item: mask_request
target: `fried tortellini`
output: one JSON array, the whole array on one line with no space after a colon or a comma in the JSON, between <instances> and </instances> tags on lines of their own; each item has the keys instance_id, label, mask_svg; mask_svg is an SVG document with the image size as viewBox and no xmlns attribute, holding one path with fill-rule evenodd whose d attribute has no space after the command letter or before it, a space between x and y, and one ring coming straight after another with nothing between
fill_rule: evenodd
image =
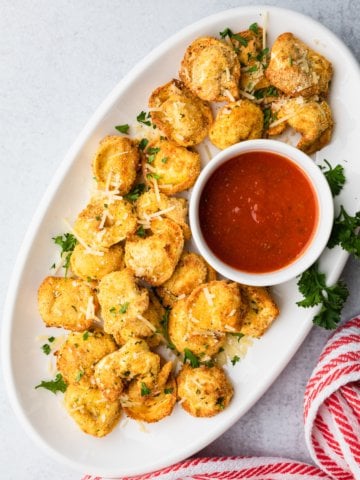
<instances>
[{"instance_id":1,"label":"fried tortellini","mask_svg":"<svg viewBox=\"0 0 360 480\"><path fill-rule=\"evenodd\" d=\"M266 76L270 83L290 97L298 96L309 97L316 95L321 95L326 96L329 88L329 83L332 77L332 64L324 57L310 48L291 33L282 33L275 41L272 47L269 65L266 71Z\"/></svg>"},{"instance_id":2,"label":"fried tortellini","mask_svg":"<svg viewBox=\"0 0 360 480\"><path fill-rule=\"evenodd\" d=\"M125 263L127 267L132 269L137 277L140 277L153 286L159 286L171 277L179 260L184 244L184 237L181 227L176 223L168 218L155 218L151 220L149 232L144 238L135 235L125 243Z\"/></svg>"},{"instance_id":3,"label":"fried tortellini","mask_svg":"<svg viewBox=\"0 0 360 480\"><path fill-rule=\"evenodd\" d=\"M92 287L85 282L79 279L48 276L42 282L38 290L38 308L41 316L47 327L62 327L74 331L85 331L91 327L95 318L98 306L96 295Z\"/></svg>"},{"instance_id":4,"label":"fried tortellini","mask_svg":"<svg viewBox=\"0 0 360 480\"><path fill-rule=\"evenodd\" d=\"M210 130L209 135L210 140L217 148L224 149L240 141L261 138L263 130L263 112L259 106L246 99L241 99L239 101L225 105L218 113L216 118Z\"/></svg>"},{"instance_id":5,"label":"fried tortellini","mask_svg":"<svg viewBox=\"0 0 360 480\"><path fill-rule=\"evenodd\" d=\"M173 142L165 139L159 139L158 141L151 143L147 150L143 160L143 166L144 176L149 186L153 186L153 179L156 178L159 189L164 193L168 195L173 195L188 189L193 186L200 172L200 157L197 152L191 151L184 147L180 146Z\"/></svg>"},{"instance_id":6,"label":"fried tortellini","mask_svg":"<svg viewBox=\"0 0 360 480\"><path fill-rule=\"evenodd\" d=\"M169 139L181 146L187 147L196 145L203 141L207 135L213 119L212 112L208 103L195 96L183 83L175 79L156 89L151 95L149 101L149 106L151 109L151 117L152 121L164 134Z\"/></svg>"},{"instance_id":7,"label":"fried tortellini","mask_svg":"<svg viewBox=\"0 0 360 480\"><path fill-rule=\"evenodd\" d=\"M105 189L116 192L120 195L125 194L129 192L135 180L137 171L139 164L139 152L134 142L130 138L113 135L106 137L101 141L93 160L93 173L99 189Z\"/></svg>"},{"instance_id":8,"label":"fried tortellini","mask_svg":"<svg viewBox=\"0 0 360 480\"><path fill-rule=\"evenodd\" d=\"M100 280L107 274L124 268L124 247L120 244L116 244L108 249L102 251L102 255L96 255L86 250L84 246L79 243L75 246L70 258L71 271L78 277L86 281Z\"/></svg>"},{"instance_id":9,"label":"fried tortellini","mask_svg":"<svg viewBox=\"0 0 360 480\"><path fill-rule=\"evenodd\" d=\"M180 78L189 89L202 100L220 102L239 98L240 65L237 56L232 47L221 41L212 37L201 37L192 42L186 51L182 61L179 73Z\"/></svg>"},{"instance_id":10,"label":"fried tortellini","mask_svg":"<svg viewBox=\"0 0 360 480\"><path fill-rule=\"evenodd\" d=\"M217 414L226 408L232 399L233 393L233 389L223 369L216 366L209 367L205 366L201 366L197 368L192 368L188 365L184 365L177 377L178 396L181 402L181 406L191 415L197 417L211 417Z\"/></svg>"}]
</instances>

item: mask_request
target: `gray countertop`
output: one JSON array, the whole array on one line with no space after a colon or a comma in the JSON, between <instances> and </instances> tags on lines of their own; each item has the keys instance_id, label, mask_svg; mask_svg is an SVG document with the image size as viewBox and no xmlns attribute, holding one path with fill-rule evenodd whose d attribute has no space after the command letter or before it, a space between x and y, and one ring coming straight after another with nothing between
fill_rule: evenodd
<instances>
[{"instance_id":1,"label":"gray countertop","mask_svg":"<svg viewBox=\"0 0 360 480\"><path fill-rule=\"evenodd\" d=\"M1 0L0 5L0 156L1 160L0 193L1 198L0 221L3 247L0 259L0 308L2 308L11 271L24 234L38 203L62 158L85 123L106 95L129 70L154 47L185 26L205 16L225 9L243 5L255 5L263 2L235 0L152 0L112 0L62 0L58 1L38 0L27 2L20 0ZM315 327L282 374L255 406L237 424L200 453L206 455L257 455L280 456L311 462L303 437L302 408L304 388L329 333ZM10 407L4 389L0 386L0 479L80 479L79 474L45 456L26 436ZM360 2L356 0L333 1L329 0L268 0L267 4L281 6L303 12L320 21L340 37L360 60ZM358 289L360 282L360 262L350 259L342 275L352 292L343 312L343 319L349 318L360 311Z\"/></svg>"}]
</instances>

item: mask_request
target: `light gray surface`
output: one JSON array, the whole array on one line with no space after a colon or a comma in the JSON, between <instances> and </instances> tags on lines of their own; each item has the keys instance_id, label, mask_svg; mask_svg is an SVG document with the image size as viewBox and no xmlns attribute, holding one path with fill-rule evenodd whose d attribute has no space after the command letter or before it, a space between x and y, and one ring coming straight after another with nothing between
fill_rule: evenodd
<instances>
[{"instance_id":1,"label":"light gray surface","mask_svg":"<svg viewBox=\"0 0 360 480\"><path fill-rule=\"evenodd\" d=\"M23 236L39 201L59 163L84 124L113 86L142 58L154 47L183 27L209 14L236 6L262 4L254 1L204 0L142 0L94 1L0 0L0 154L1 162L0 185L0 218L2 245L0 260L0 311L3 304L9 278ZM329 334L319 329L314 329L280 377L250 412L226 433L200 453L208 455L272 455L310 461L303 439L302 406L304 387L319 354ZM79 474L49 459L28 439L14 416L3 390L0 386L0 479L80 479ZM266 3L301 11L319 20L337 34L360 59L360 16L359 1L285 0ZM342 316L348 318L359 312L360 263L350 259L343 275L352 292Z\"/></svg>"}]
</instances>

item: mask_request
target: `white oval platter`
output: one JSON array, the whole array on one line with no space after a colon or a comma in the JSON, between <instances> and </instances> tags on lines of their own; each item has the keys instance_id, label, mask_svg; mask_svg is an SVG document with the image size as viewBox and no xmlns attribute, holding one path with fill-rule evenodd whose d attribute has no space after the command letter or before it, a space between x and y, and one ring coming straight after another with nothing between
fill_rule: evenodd
<instances>
[{"instance_id":1,"label":"white oval platter","mask_svg":"<svg viewBox=\"0 0 360 480\"><path fill-rule=\"evenodd\" d=\"M359 67L347 47L332 33L314 20L292 11L271 7L258 6L237 8L212 15L180 31L143 59L117 86L92 117L60 166L40 205L24 240L9 287L3 322L2 349L2 360L6 385L12 406L28 434L52 457L80 471L108 477L141 474L170 465L195 453L219 436L245 414L267 389L287 364L310 330L314 309L301 309L294 304L300 299L295 280L276 287L274 292L282 313L269 331L250 348L245 358L234 367L230 365L227 370L235 389L233 401L225 411L212 419L197 419L188 415L177 405L173 414L159 423L146 426L146 434L135 421L123 422L110 435L101 439L93 438L82 433L66 412L62 404L62 395L56 396L45 390L34 390L41 379L49 377L44 356L35 340L38 334L50 335L58 331L45 330L37 310L37 289L54 260L55 248L51 240L53 236L67 230L62 221L64 217L73 220L87 202L92 176L90 169L91 158L100 139L106 135L115 133L114 125L134 122L137 114L142 110L146 110L148 97L153 89L177 76L178 67L186 47L196 36L215 35L227 27L237 32L257 21L261 26L264 12L268 13L268 44L272 44L277 35L286 31L292 32L328 58L333 64L335 73L331 88L330 101L333 110L336 126L331 144L318 153L317 160L327 159L333 164L341 163L345 168L348 181L336 204L342 203L352 213L359 207L360 163L358 157L360 96L356 95L360 82ZM320 265L331 283L337 280L347 259L346 253L338 248L323 253Z\"/></svg>"}]
</instances>

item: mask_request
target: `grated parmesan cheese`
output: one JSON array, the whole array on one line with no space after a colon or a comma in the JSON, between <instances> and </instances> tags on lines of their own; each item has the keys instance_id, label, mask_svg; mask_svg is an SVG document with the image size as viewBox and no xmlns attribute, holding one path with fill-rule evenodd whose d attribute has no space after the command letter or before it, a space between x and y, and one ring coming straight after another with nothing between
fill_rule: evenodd
<instances>
[{"instance_id":1,"label":"grated parmesan cheese","mask_svg":"<svg viewBox=\"0 0 360 480\"><path fill-rule=\"evenodd\" d=\"M152 178L154 189L155 194L158 205L160 208L161 201L159 189L158 183L156 179L154 178Z\"/></svg>"},{"instance_id":2,"label":"grated parmesan cheese","mask_svg":"<svg viewBox=\"0 0 360 480\"><path fill-rule=\"evenodd\" d=\"M209 306L213 306L213 295L210 294L208 287L204 287L206 288L203 288L203 291L206 299L209 305Z\"/></svg>"},{"instance_id":3,"label":"grated parmesan cheese","mask_svg":"<svg viewBox=\"0 0 360 480\"><path fill-rule=\"evenodd\" d=\"M235 99L231 93L228 89L224 89L223 91L223 95L227 96L231 102L235 102Z\"/></svg>"},{"instance_id":4,"label":"grated parmesan cheese","mask_svg":"<svg viewBox=\"0 0 360 480\"><path fill-rule=\"evenodd\" d=\"M142 315L138 314L136 318L141 321L147 326L154 332L156 332L156 327L149 321L144 317Z\"/></svg>"},{"instance_id":5,"label":"grated parmesan cheese","mask_svg":"<svg viewBox=\"0 0 360 480\"><path fill-rule=\"evenodd\" d=\"M262 15L263 17L263 31L262 40L263 46L262 44L263 51L266 47L267 27L268 21L268 12L266 11L264 11Z\"/></svg>"}]
</instances>

